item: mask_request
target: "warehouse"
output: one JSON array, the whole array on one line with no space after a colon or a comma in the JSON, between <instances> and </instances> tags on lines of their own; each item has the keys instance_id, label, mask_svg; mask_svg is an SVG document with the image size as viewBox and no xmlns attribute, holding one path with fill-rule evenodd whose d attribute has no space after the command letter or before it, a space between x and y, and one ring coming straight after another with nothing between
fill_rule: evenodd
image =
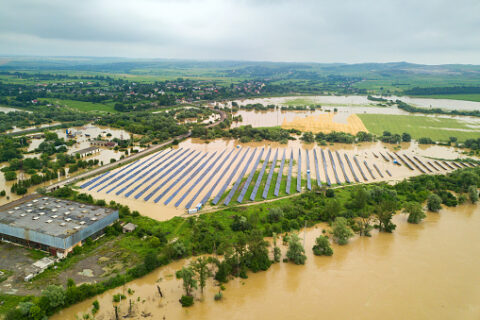
<instances>
[{"instance_id":1,"label":"warehouse","mask_svg":"<svg viewBox=\"0 0 480 320\"><path fill-rule=\"evenodd\" d=\"M8 241L49 252L54 255L65 256L76 246L82 245L82 241L89 237L93 238L103 233L104 228L115 222L118 218L118 211L102 207L48 197L44 197L33 199L29 197L24 202L20 200L0 207L0 240Z\"/></svg>"}]
</instances>

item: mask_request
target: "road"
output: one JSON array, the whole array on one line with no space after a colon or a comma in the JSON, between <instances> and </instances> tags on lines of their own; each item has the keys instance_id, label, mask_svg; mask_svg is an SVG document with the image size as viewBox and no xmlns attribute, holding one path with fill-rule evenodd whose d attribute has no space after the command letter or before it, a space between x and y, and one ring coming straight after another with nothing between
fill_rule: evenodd
<instances>
[{"instance_id":1,"label":"road","mask_svg":"<svg viewBox=\"0 0 480 320\"><path fill-rule=\"evenodd\" d=\"M179 141L189 137L192 134L189 131L188 133L175 137L167 141L157 145L152 146L137 153L131 155L115 162L107 164L102 166L82 173L64 180L55 183L45 188L49 192L60 188L68 184L74 183L76 182L105 172L135 160L157 151L170 144L175 140ZM214 127L222 122L226 119L226 114L224 111L215 109L214 111L220 113L220 119L213 123L206 126L208 128Z\"/></svg>"}]
</instances>

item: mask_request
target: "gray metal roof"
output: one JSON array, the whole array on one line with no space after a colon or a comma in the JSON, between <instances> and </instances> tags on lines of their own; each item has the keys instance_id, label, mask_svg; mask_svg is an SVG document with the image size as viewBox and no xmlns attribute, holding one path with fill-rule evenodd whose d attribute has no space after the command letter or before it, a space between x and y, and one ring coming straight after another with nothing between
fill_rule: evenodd
<instances>
[{"instance_id":1,"label":"gray metal roof","mask_svg":"<svg viewBox=\"0 0 480 320\"><path fill-rule=\"evenodd\" d=\"M11 206L0 211L0 224L2 224L27 230L31 230L59 238L66 238L99 221L112 214L114 210L93 205L84 204L76 202L48 197L43 197L17 204L16 206Z\"/></svg>"}]
</instances>

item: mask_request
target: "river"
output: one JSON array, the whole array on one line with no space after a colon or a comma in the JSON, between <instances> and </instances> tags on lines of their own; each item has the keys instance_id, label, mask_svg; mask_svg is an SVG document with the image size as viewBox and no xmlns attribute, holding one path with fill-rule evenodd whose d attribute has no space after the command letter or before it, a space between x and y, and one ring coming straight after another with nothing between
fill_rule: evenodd
<instances>
[{"instance_id":1,"label":"river","mask_svg":"<svg viewBox=\"0 0 480 320\"><path fill-rule=\"evenodd\" d=\"M213 296L218 290L210 281L201 301L202 295L197 290L195 306L182 309L178 301L182 293L181 283L172 276L186 261L177 261L123 287L115 289L66 309L54 316L53 320L74 319L91 310L92 303L96 298L100 303L100 310L95 319L114 319L112 295L121 292L134 301L135 319L343 319L480 319L480 313L480 242L480 206L464 205L456 208L442 209L439 214L428 213L426 219L419 225L407 224L405 215L400 214L393 217L397 227L393 234L375 233L371 238L357 237L344 246L333 245L334 253L333 257L314 257L311 251L314 240L321 232L324 224L308 230L306 240L307 262L303 267L287 263L274 264L268 271L249 275L248 279L234 279L225 285L224 298L221 302L214 302ZM124 315L128 310L128 301L120 302L120 314ZM156 287L157 283L161 287L165 297L161 300ZM132 295L127 294L128 287L136 292ZM151 317L142 317L142 313L151 313Z\"/></svg>"}]
</instances>

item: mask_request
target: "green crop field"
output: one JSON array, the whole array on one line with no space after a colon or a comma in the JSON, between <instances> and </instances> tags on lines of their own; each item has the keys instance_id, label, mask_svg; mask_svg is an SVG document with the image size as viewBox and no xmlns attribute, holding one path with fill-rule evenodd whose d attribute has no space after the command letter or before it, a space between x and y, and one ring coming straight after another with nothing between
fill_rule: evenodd
<instances>
[{"instance_id":1,"label":"green crop field","mask_svg":"<svg viewBox=\"0 0 480 320\"><path fill-rule=\"evenodd\" d=\"M417 96L411 96L414 98L426 98L441 99L445 99L462 100L469 101L480 102L480 94L446 94L444 95L440 95Z\"/></svg>"},{"instance_id":2,"label":"green crop field","mask_svg":"<svg viewBox=\"0 0 480 320\"><path fill-rule=\"evenodd\" d=\"M53 100L49 99L45 99L59 105L66 106L70 108L76 109L80 111L89 112L102 113L106 112L115 113L114 106L114 102L108 102L104 104L80 101L71 100L67 100L55 99Z\"/></svg>"},{"instance_id":3,"label":"green crop field","mask_svg":"<svg viewBox=\"0 0 480 320\"><path fill-rule=\"evenodd\" d=\"M389 131L394 134L402 134L404 131L410 133L414 139L425 137L429 137L434 140L439 141L448 141L451 136L457 137L460 142L470 138L480 138L480 122L477 126L452 118L442 118L430 116L396 115L372 114L358 114L358 115L368 130L377 135L382 135L384 131Z\"/></svg>"}]
</instances>

